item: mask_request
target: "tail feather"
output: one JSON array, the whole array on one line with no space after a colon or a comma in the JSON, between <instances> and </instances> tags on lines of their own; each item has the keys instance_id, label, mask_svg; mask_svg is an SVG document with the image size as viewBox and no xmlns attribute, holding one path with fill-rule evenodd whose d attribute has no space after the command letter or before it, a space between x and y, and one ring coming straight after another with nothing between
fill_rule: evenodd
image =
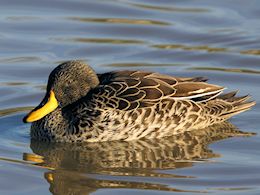
<instances>
[{"instance_id":1,"label":"tail feather","mask_svg":"<svg viewBox=\"0 0 260 195\"><path fill-rule=\"evenodd\" d=\"M244 97L244 101L241 101L241 100L237 102L234 102L233 105L232 109L228 110L230 111L225 112L220 115L222 117L229 118L237 114L241 113L250 109L256 104L254 101L247 102L243 102L245 101L249 98L248 97L247 95L246 100Z\"/></svg>"},{"instance_id":2,"label":"tail feather","mask_svg":"<svg viewBox=\"0 0 260 195\"><path fill-rule=\"evenodd\" d=\"M209 110L210 115L211 121L216 121L212 123L217 123L226 120L235 115L241 113L250 109L257 103L253 101L247 101L251 98L250 97L249 95L243 96L236 96L237 92L238 91L233 91L226 94L220 95L215 98L215 99L209 101L206 105L206 106Z\"/></svg>"},{"instance_id":3,"label":"tail feather","mask_svg":"<svg viewBox=\"0 0 260 195\"><path fill-rule=\"evenodd\" d=\"M235 97L235 95L236 95L238 91L234 91L224 94L218 96L219 99L227 100L231 98Z\"/></svg>"},{"instance_id":4,"label":"tail feather","mask_svg":"<svg viewBox=\"0 0 260 195\"><path fill-rule=\"evenodd\" d=\"M231 102L234 106L239 105L244 102L246 102L249 98L250 100L250 96L248 95L236 97L236 95L238 91L232 91L232 92L218 96L217 98L220 99L224 100L228 102Z\"/></svg>"},{"instance_id":5,"label":"tail feather","mask_svg":"<svg viewBox=\"0 0 260 195\"><path fill-rule=\"evenodd\" d=\"M239 104L244 103L251 98L250 97L249 95L245 95L247 96L235 97L230 99L230 102L234 102L234 105L241 105Z\"/></svg>"},{"instance_id":6,"label":"tail feather","mask_svg":"<svg viewBox=\"0 0 260 195\"><path fill-rule=\"evenodd\" d=\"M204 77L199 77L185 78L181 77L183 78L178 78L179 81L184 82L205 82L209 79L208 78Z\"/></svg>"},{"instance_id":7,"label":"tail feather","mask_svg":"<svg viewBox=\"0 0 260 195\"><path fill-rule=\"evenodd\" d=\"M198 82L204 82L208 81L208 78L204 77L195 77L191 79L191 81Z\"/></svg>"}]
</instances>

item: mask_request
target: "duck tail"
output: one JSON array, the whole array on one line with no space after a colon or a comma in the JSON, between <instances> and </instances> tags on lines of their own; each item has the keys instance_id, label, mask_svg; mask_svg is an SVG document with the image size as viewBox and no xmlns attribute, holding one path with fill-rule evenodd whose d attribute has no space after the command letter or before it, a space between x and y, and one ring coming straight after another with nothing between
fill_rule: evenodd
<instances>
[{"instance_id":1,"label":"duck tail","mask_svg":"<svg viewBox=\"0 0 260 195\"><path fill-rule=\"evenodd\" d=\"M256 103L255 101L248 101L251 97L248 95L237 97L236 95L238 91L232 91L232 92L218 96L217 99L220 99L227 103L226 110L225 108L221 114L220 112L220 118L224 118L225 120L235 115L243 112L248 110L252 108Z\"/></svg>"}]
</instances>

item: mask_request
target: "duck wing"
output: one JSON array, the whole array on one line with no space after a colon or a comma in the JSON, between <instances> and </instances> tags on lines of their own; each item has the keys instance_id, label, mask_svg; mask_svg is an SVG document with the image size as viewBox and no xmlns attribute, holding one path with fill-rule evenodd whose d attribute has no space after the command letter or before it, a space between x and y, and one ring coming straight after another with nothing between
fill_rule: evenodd
<instances>
[{"instance_id":1,"label":"duck wing","mask_svg":"<svg viewBox=\"0 0 260 195\"><path fill-rule=\"evenodd\" d=\"M207 101L215 97L221 93L225 88L215 85L205 83L206 79L202 77L186 78L174 77L157 73L152 72L136 71L119 71L117 72L111 72L99 75L100 85L95 89L93 94L96 98L93 98L101 104L106 104L106 106L122 110L131 110L139 108L151 107L162 101L166 99L170 99L191 100L198 102Z\"/></svg>"}]
</instances>

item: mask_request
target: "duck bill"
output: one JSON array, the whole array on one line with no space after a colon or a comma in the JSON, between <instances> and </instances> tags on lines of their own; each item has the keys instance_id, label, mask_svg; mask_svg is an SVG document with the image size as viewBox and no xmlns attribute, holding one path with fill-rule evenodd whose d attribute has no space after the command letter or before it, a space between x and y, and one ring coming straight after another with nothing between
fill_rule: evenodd
<instances>
[{"instance_id":1,"label":"duck bill","mask_svg":"<svg viewBox=\"0 0 260 195\"><path fill-rule=\"evenodd\" d=\"M44 99L41 104L31 111L28 115L24 117L23 121L26 123L33 122L39 120L51 112L55 110L58 106L58 102L53 91L51 90L49 94L49 98L47 95ZM44 106L41 106L42 105Z\"/></svg>"}]
</instances>

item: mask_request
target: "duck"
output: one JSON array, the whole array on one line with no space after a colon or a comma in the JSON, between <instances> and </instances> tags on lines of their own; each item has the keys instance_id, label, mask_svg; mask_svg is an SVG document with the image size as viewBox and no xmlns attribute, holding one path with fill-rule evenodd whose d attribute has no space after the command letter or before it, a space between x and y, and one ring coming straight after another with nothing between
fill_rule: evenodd
<instances>
[{"instance_id":1,"label":"duck","mask_svg":"<svg viewBox=\"0 0 260 195\"><path fill-rule=\"evenodd\" d=\"M241 96L237 96L237 91L232 91L223 95L222 93L225 87L207 83L206 77L176 77L154 72L135 70L128 70L114 71L98 74L87 64L84 61L74 60L65 62L59 65L50 73L45 95L41 103L30 112L23 118L23 122L28 123L32 123L30 131L31 139L36 140L54 142L99 142L120 140L125 141L136 140L144 138L148 139L168 137L174 135L180 134L187 131L192 131L205 128L224 121L235 115L250 109L255 105L255 101L250 101L250 95Z\"/></svg>"}]
</instances>

